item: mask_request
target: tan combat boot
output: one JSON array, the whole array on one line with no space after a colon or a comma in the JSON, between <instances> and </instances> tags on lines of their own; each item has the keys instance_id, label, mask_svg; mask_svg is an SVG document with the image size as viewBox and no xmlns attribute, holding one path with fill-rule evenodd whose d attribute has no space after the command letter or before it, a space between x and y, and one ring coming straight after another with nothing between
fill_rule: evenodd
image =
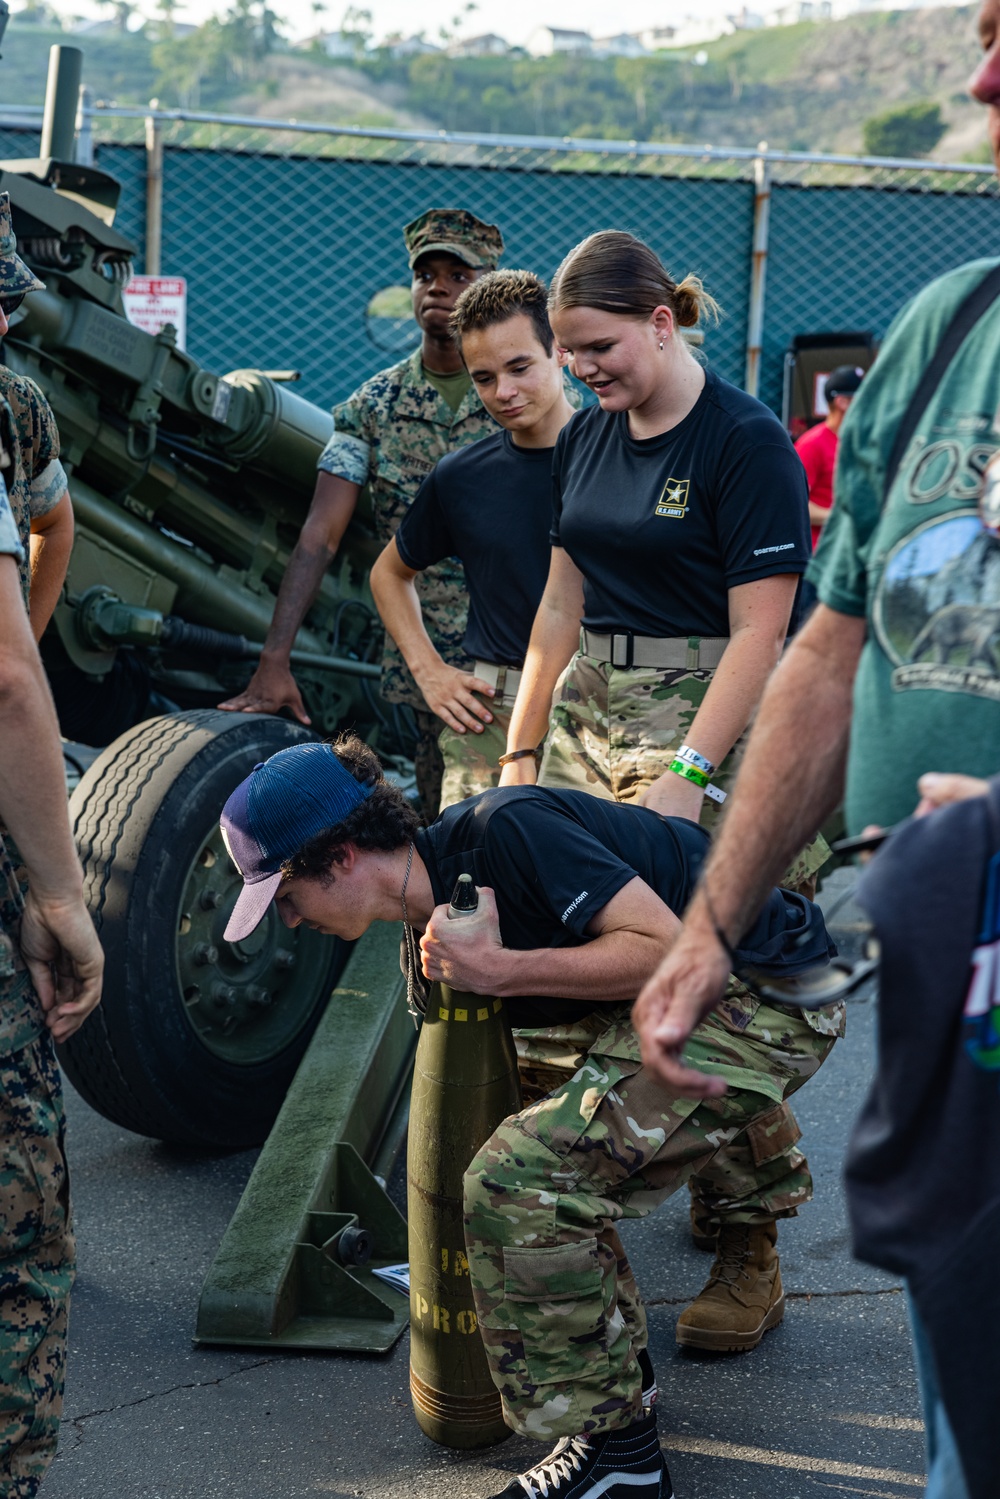
<instances>
[{"instance_id":1,"label":"tan combat boot","mask_svg":"<svg viewBox=\"0 0 1000 1499\"><path fill-rule=\"evenodd\" d=\"M764 1225L724 1224L720 1227L715 1259L705 1288L677 1320L675 1341L682 1346L718 1352L738 1352L752 1349L760 1342L764 1332L780 1324L784 1313L784 1298L776 1249L777 1225L773 1222Z\"/></svg>"}]
</instances>

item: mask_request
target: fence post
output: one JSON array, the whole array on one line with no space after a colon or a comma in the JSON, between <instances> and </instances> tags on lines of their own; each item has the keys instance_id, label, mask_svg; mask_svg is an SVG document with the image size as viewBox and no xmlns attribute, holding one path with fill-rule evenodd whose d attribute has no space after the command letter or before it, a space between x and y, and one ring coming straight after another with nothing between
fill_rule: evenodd
<instances>
[{"instance_id":1,"label":"fence post","mask_svg":"<svg viewBox=\"0 0 1000 1499\"><path fill-rule=\"evenodd\" d=\"M163 142L162 125L152 113L145 121L146 169L146 204L145 271L148 276L159 276L161 271L163 183ZM150 108L156 108L158 101L153 100Z\"/></svg>"},{"instance_id":2,"label":"fence post","mask_svg":"<svg viewBox=\"0 0 1000 1499\"><path fill-rule=\"evenodd\" d=\"M767 262L769 243L769 221L771 190L771 165L766 155L768 143L760 142L758 146L759 155L754 159L754 175L755 191L751 274L747 332L745 379L745 388L748 394L757 396L759 389Z\"/></svg>"}]
</instances>

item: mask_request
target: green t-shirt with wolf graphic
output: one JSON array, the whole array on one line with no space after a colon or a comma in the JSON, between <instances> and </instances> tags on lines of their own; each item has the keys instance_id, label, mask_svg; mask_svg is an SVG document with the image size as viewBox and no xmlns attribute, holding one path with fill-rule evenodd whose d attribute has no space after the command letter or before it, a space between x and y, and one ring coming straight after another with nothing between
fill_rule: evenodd
<instances>
[{"instance_id":1,"label":"green t-shirt with wolf graphic","mask_svg":"<svg viewBox=\"0 0 1000 1499\"><path fill-rule=\"evenodd\" d=\"M868 630L855 685L846 800L847 823L853 833L870 823L890 825L915 810L917 777L931 770L987 776L1000 770L1000 543L981 527L977 510L983 471L1000 444L1000 298L974 326L937 387L903 456L888 498L884 500L884 476L898 427L921 376L960 304L998 261L991 259L969 263L931 283L897 317L841 428L832 514L808 573L823 603L842 613L867 618Z\"/></svg>"}]
</instances>

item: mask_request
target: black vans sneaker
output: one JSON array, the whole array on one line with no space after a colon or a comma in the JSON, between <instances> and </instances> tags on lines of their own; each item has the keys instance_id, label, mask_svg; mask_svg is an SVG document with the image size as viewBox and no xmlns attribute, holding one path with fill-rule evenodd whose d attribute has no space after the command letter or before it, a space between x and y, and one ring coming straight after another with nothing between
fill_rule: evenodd
<instances>
[{"instance_id":1,"label":"black vans sneaker","mask_svg":"<svg viewBox=\"0 0 1000 1499\"><path fill-rule=\"evenodd\" d=\"M655 1415L650 1414L626 1428L592 1437L563 1437L544 1461L516 1477L492 1499L673 1499L671 1479L657 1439Z\"/></svg>"}]
</instances>

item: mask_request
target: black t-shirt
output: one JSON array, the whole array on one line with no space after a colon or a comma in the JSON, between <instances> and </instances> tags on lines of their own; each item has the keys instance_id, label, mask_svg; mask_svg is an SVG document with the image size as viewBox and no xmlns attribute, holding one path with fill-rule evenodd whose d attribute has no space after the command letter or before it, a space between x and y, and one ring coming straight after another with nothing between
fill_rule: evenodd
<instances>
[{"instance_id":1,"label":"black t-shirt","mask_svg":"<svg viewBox=\"0 0 1000 1499\"><path fill-rule=\"evenodd\" d=\"M558 437L553 468L553 544L561 545L585 577L585 626L598 632L627 631L646 636L729 635L728 588L777 574L804 572L811 555L807 483L802 465L779 419L761 403L707 370L705 386L691 412L668 433L639 441L629 434L627 413L606 413L594 405L577 413Z\"/></svg>"},{"instance_id":2,"label":"black t-shirt","mask_svg":"<svg viewBox=\"0 0 1000 1499\"><path fill-rule=\"evenodd\" d=\"M680 916L690 898L710 840L703 829L685 819L663 817L645 808L601 800L583 792L522 786L492 789L446 808L431 826L416 833L416 846L427 867L436 903L449 901L459 874L469 873L478 887L488 885L495 890L503 945L520 950L582 945L589 921L637 874ZM523 996L507 1002L512 1024L525 1028L564 1023L594 1011L591 1001Z\"/></svg>"},{"instance_id":3,"label":"black t-shirt","mask_svg":"<svg viewBox=\"0 0 1000 1499\"><path fill-rule=\"evenodd\" d=\"M399 553L407 567L420 571L452 555L464 564L469 595L469 613L464 645L468 656L497 664L520 666L526 654L531 627L546 582L550 556L549 533L552 516L551 468L554 449L519 448L505 430L444 456L423 482L395 537Z\"/></svg>"}]
</instances>

